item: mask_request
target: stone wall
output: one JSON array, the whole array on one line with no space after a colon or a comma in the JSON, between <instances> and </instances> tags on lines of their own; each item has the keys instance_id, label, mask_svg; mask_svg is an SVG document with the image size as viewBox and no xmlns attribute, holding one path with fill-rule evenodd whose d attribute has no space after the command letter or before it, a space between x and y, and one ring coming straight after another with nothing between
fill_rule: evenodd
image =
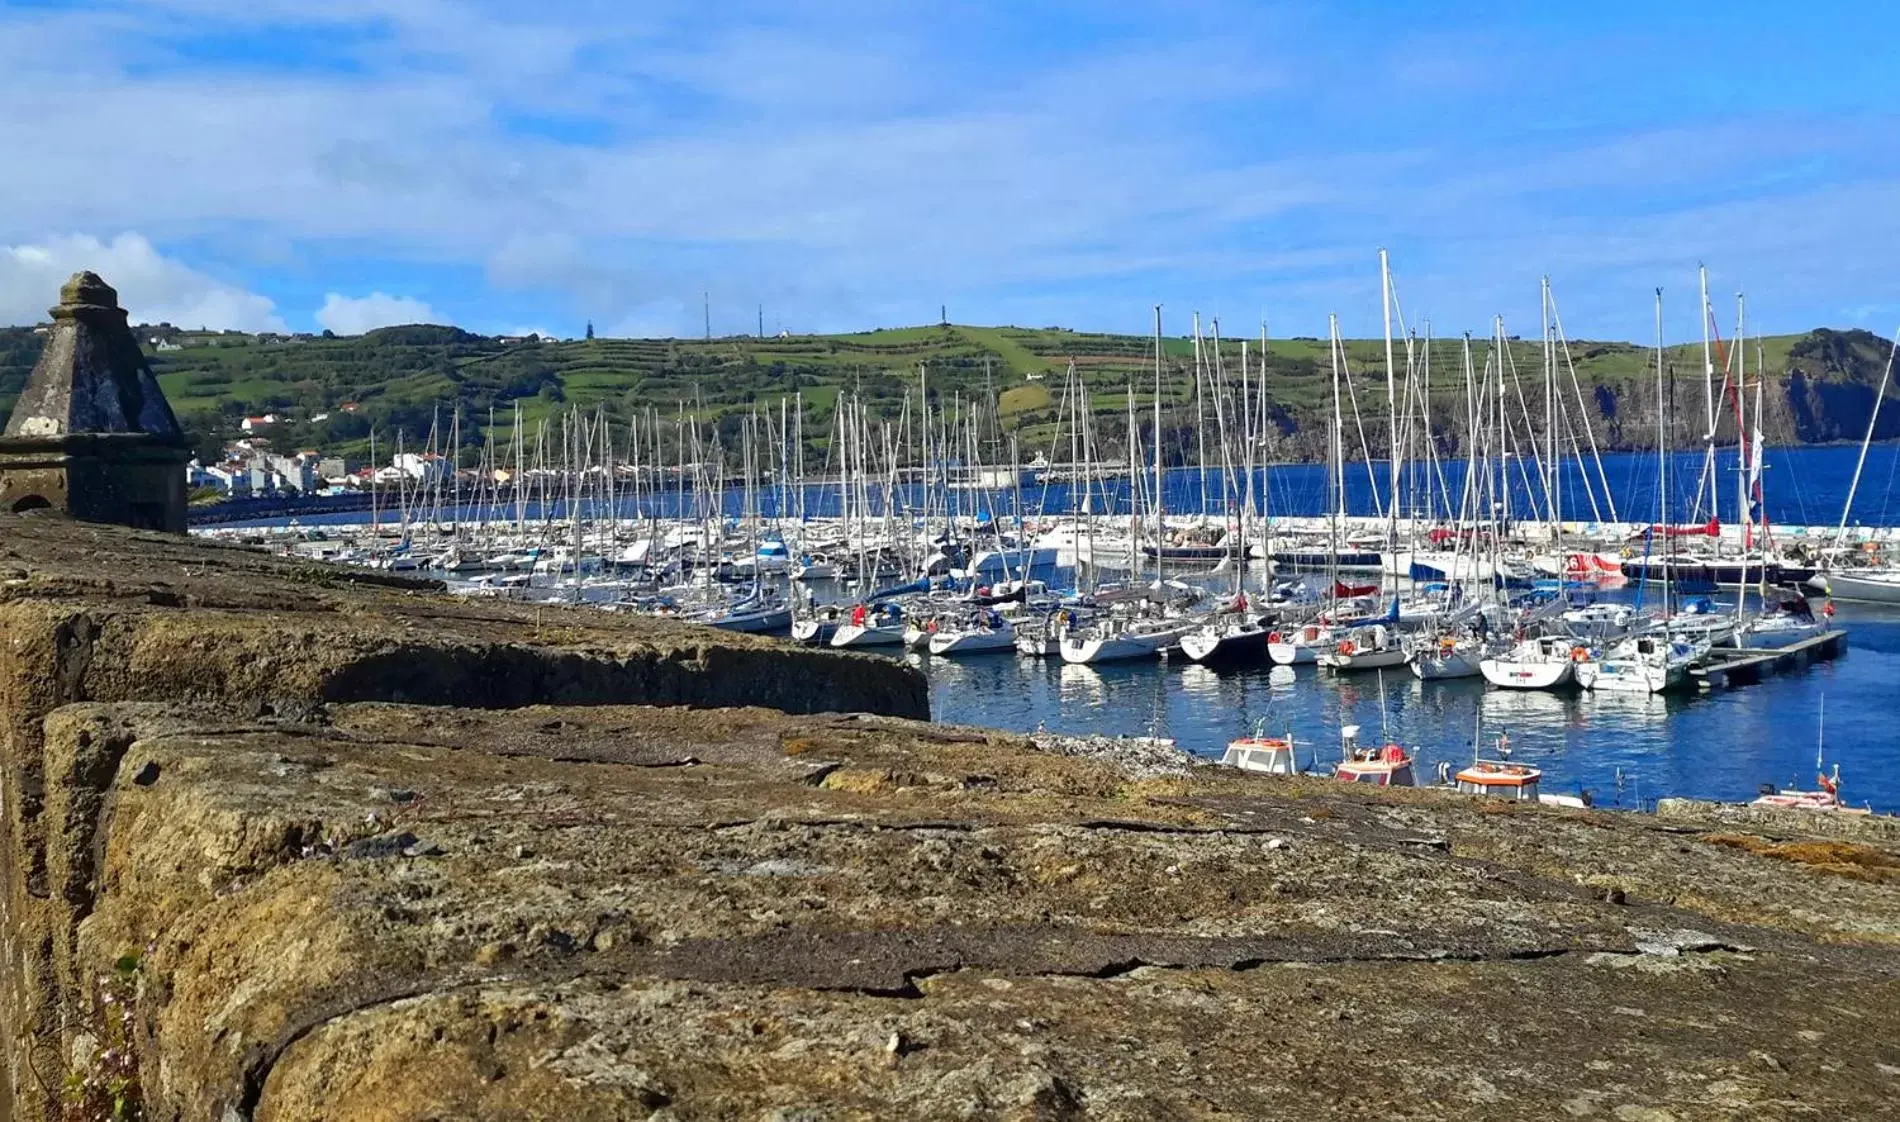
<instances>
[{"instance_id":1,"label":"stone wall","mask_svg":"<svg viewBox=\"0 0 1900 1122\"><path fill-rule=\"evenodd\" d=\"M549 700L579 706L630 703L696 706L760 705L798 712L841 709L926 718L927 694L916 672L885 659L812 651L693 626L572 609L458 603L426 585L302 564L245 551L47 516L0 517L0 801L4 802L5 861L0 863L6 958L4 1040L17 1118L42 1117L59 1082L76 1023L88 1017L72 942L90 906L91 859L83 821L93 812L120 745L47 746L46 716L70 702L182 700L225 715L309 714L326 702L403 701L442 706L502 708Z\"/></svg>"},{"instance_id":2,"label":"stone wall","mask_svg":"<svg viewBox=\"0 0 1900 1122\"><path fill-rule=\"evenodd\" d=\"M449 601L423 586L106 528L0 517L0 682L6 1032L14 1119L109 1117L104 1088L117 1086L159 1122L420 1122L424 1120L1189 1119L1874 1117L1891 1108L1900 1060L1900 852L1884 842L1772 838L1644 816L1548 809L1144 759L1131 769L1097 746L924 724L922 680L898 664L647 621Z\"/></svg>"}]
</instances>

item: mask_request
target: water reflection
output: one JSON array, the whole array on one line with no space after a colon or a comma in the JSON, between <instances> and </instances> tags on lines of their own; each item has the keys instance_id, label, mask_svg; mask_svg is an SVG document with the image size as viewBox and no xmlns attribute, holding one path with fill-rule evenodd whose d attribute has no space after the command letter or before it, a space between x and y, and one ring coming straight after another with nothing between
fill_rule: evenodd
<instances>
[{"instance_id":1,"label":"water reflection","mask_svg":"<svg viewBox=\"0 0 1900 1122\"><path fill-rule=\"evenodd\" d=\"M1850 801L1890 809L1900 804L1900 713L1891 682L1900 677L1900 614L1855 611L1847 656L1742 688L1676 695L1563 693L1495 690L1479 679L1422 682L1404 671L1340 677L1309 666L1217 670L1188 663L1129 662L1087 666L1007 655L959 660L903 655L930 675L933 714L940 720L1026 730L1039 726L1088 733L1171 736L1185 749L1217 757L1229 740L1263 727L1274 736L1292 731L1304 764L1314 752L1327 765L1337 758L1340 725L1359 724L1367 741L1382 733L1420 752L1422 778L1439 760L1461 765L1472 757L1474 725L1482 718L1485 752L1493 752L1498 734L1508 734L1514 758L1545 768L1547 791L1590 790L1602 806L1628 805L1673 793L1746 800L1762 782L1811 784L1822 693L1826 693L1827 759L1842 763Z\"/></svg>"}]
</instances>

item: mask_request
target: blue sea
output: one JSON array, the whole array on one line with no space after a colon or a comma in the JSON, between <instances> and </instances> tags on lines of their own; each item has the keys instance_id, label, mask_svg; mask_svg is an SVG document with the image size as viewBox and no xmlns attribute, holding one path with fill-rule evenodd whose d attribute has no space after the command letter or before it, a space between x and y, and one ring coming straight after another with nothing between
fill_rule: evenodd
<instances>
[{"instance_id":1,"label":"blue sea","mask_svg":"<svg viewBox=\"0 0 1900 1122\"><path fill-rule=\"evenodd\" d=\"M1765 449L1761 485L1763 510L1772 525L1834 525L1838 524L1860 452L1858 444ZM1566 459L1559 469L1559 513L1571 523L1654 521L1659 517L1658 480L1663 471L1655 454L1607 453L1600 458ZM1712 512L1727 524L1736 521L1742 468L1733 449L1727 449L1709 467L1702 453L1676 453L1668 459L1671 522L1707 521ZM1315 464L1288 464L1256 469L1254 484L1272 516L1314 516L1335 508L1327 466ZM1080 485L1059 482L993 491L955 490L946 496L953 512L968 516L1010 516L1019 500L1025 513L1060 513L1081 508L1085 499ZM1466 472L1464 460L1405 464L1400 485L1401 512L1422 517L1452 517ZM1900 525L1900 497L1892 494L1900 472L1900 443L1871 447L1848 522L1868 526ZM1166 469L1164 503L1170 513L1229 510L1246 488L1243 474L1236 472L1230 485L1219 467ZM801 507L795 488L767 484L755 499L767 517L836 517L843 503L837 485L807 484ZM1383 461L1349 463L1344 471L1345 509L1354 516L1382 513L1390 492L1389 469ZM1510 485L1509 514L1515 518L1542 519L1549 511L1535 466L1513 462L1505 474ZM621 517L699 515L705 499L671 490L615 503ZM1151 490L1152 472L1134 481L1124 477L1094 483L1088 490L1089 510L1127 510L1131 489ZM518 513L513 501L484 507L471 503L458 508L464 518L511 521ZM299 525L316 526L365 523L367 511L298 516ZM744 493L733 487L719 496L720 513L735 519L747 509ZM525 518L566 517L564 502L528 502ZM922 489L910 485L891 488L900 510L918 510ZM395 495L383 493L380 518L386 526L399 519ZM581 506L587 517L605 516L604 504L588 499ZM229 523L232 527L282 525L284 518ZM883 511L884 488L873 485L870 497L874 511ZM1708 507L1706 479L1712 479L1717 510Z\"/></svg>"}]
</instances>

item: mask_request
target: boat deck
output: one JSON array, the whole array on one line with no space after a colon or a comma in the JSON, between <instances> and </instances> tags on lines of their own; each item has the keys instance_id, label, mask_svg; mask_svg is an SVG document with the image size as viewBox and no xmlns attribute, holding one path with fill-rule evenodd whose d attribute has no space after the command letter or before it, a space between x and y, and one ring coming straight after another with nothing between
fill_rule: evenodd
<instances>
[{"instance_id":1,"label":"boat deck","mask_svg":"<svg viewBox=\"0 0 1900 1122\"><path fill-rule=\"evenodd\" d=\"M1711 661L1690 669L1691 677L1704 689L1754 683L1769 675L1799 668L1814 661L1838 657L1846 648L1847 630L1835 629L1802 640L1786 647L1769 649L1746 648L1716 651Z\"/></svg>"}]
</instances>

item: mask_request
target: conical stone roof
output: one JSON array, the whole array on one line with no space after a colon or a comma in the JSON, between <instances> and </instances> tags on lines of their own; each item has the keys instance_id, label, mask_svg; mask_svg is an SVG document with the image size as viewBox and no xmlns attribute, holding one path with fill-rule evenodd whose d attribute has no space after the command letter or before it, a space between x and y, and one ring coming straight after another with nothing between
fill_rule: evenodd
<instances>
[{"instance_id":1,"label":"conical stone roof","mask_svg":"<svg viewBox=\"0 0 1900 1122\"><path fill-rule=\"evenodd\" d=\"M10 438L51 439L84 434L141 435L180 445L186 443L181 428L129 326L126 311L118 307L117 292L91 271L80 271L62 287L60 304L51 310L53 321L43 352L13 410L4 435Z\"/></svg>"}]
</instances>

